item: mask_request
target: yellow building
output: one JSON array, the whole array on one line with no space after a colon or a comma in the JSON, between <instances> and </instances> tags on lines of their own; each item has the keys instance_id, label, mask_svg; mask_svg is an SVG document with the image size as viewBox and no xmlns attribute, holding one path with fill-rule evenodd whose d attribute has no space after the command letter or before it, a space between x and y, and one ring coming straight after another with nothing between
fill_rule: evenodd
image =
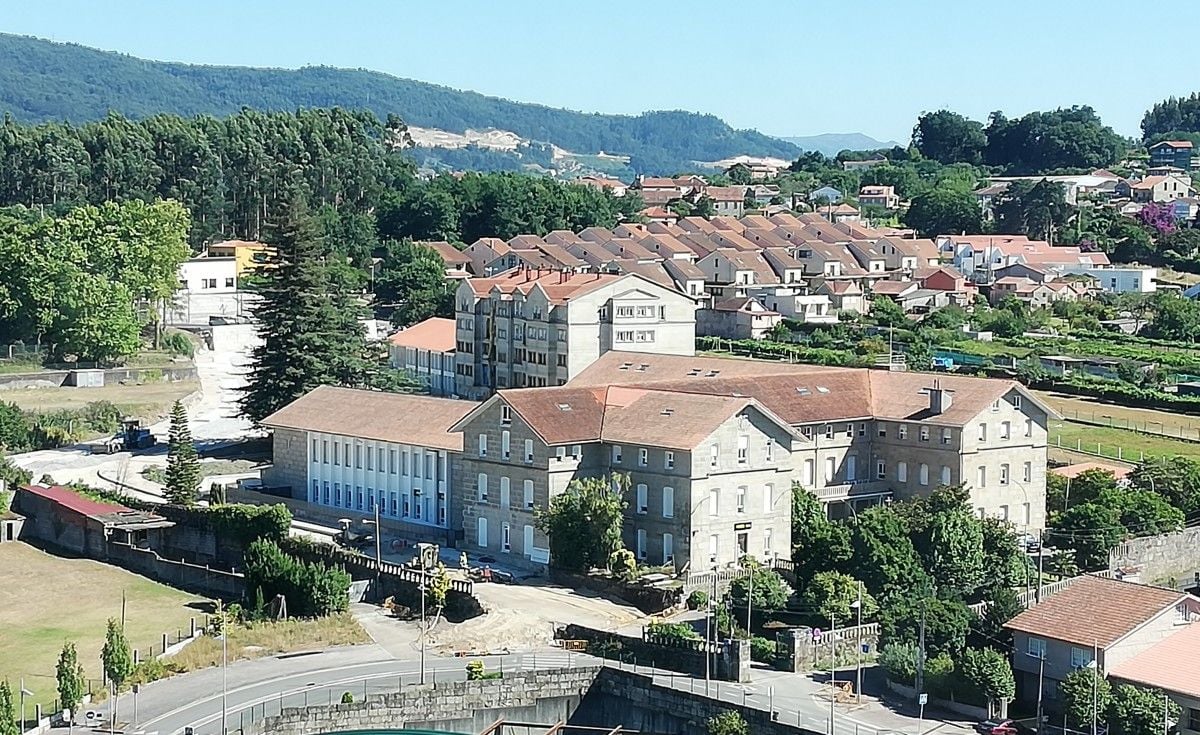
<instances>
[{"instance_id":1,"label":"yellow building","mask_svg":"<svg viewBox=\"0 0 1200 735\"><path fill-rule=\"evenodd\" d=\"M236 271L238 277L251 273L260 267L271 247L267 244L255 241L229 240L211 244L207 248L208 257L234 257L236 261Z\"/></svg>"}]
</instances>

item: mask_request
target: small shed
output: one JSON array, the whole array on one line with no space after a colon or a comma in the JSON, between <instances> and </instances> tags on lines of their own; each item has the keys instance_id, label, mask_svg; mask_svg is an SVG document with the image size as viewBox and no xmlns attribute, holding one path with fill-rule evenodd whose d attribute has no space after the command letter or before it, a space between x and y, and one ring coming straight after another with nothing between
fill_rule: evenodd
<instances>
[{"instance_id":1,"label":"small shed","mask_svg":"<svg viewBox=\"0 0 1200 735\"><path fill-rule=\"evenodd\" d=\"M105 374L103 369L76 369L69 372L67 377L66 384L75 387L103 387L105 383Z\"/></svg>"}]
</instances>

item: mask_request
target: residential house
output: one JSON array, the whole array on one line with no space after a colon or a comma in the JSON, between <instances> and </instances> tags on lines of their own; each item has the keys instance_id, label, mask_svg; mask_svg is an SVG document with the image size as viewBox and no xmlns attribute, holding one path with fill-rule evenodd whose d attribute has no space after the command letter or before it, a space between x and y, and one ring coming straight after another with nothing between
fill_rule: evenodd
<instances>
[{"instance_id":1,"label":"residential house","mask_svg":"<svg viewBox=\"0 0 1200 735\"><path fill-rule=\"evenodd\" d=\"M755 204L761 207L767 206L781 194L779 187L773 184L757 184L749 187L748 193L753 197Z\"/></svg>"},{"instance_id":2,"label":"residential house","mask_svg":"<svg viewBox=\"0 0 1200 735\"><path fill-rule=\"evenodd\" d=\"M471 274L470 267L472 258L446 241L428 241L417 243L435 252L442 260L445 270L445 278L450 279L470 278Z\"/></svg>"},{"instance_id":3,"label":"residential house","mask_svg":"<svg viewBox=\"0 0 1200 735\"><path fill-rule=\"evenodd\" d=\"M849 204L843 203L832 206L821 207L817 210L831 222L835 223L858 222L860 219L860 210Z\"/></svg>"},{"instance_id":4,"label":"residential house","mask_svg":"<svg viewBox=\"0 0 1200 735\"><path fill-rule=\"evenodd\" d=\"M865 159L859 160L846 160L842 162L843 169L847 171L863 170L888 163L888 159L881 154L875 153Z\"/></svg>"},{"instance_id":5,"label":"residential house","mask_svg":"<svg viewBox=\"0 0 1200 735\"><path fill-rule=\"evenodd\" d=\"M1179 735L1200 735L1200 679L1195 668L1200 658L1200 624L1194 623L1181 625L1170 635L1141 652L1109 668L1106 672L1109 679L1163 692L1181 708L1176 727Z\"/></svg>"},{"instance_id":6,"label":"residential house","mask_svg":"<svg viewBox=\"0 0 1200 735\"><path fill-rule=\"evenodd\" d=\"M608 350L653 350L668 354L693 355L695 335L695 302L687 295L634 274L578 273L517 269L488 278L475 278L461 282L455 296L457 329L456 364L458 395L481 399L499 388L561 385Z\"/></svg>"},{"instance_id":7,"label":"residential house","mask_svg":"<svg viewBox=\"0 0 1200 735\"><path fill-rule=\"evenodd\" d=\"M494 275L493 271L488 271L488 266L494 264L502 265L499 260L500 256L508 254L512 249L508 243L498 238L485 237L475 241L462 252L471 260L470 269L475 276L487 276Z\"/></svg>"},{"instance_id":8,"label":"residential house","mask_svg":"<svg viewBox=\"0 0 1200 735\"><path fill-rule=\"evenodd\" d=\"M838 323L839 317L828 294L798 293L794 290L781 290L761 296L766 306L785 317L804 323L829 324Z\"/></svg>"},{"instance_id":9,"label":"residential house","mask_svg":"<svg viewBox=\"0 0 1200 735\"><path fill-rule=\"evenodd\" d=\"M662 206L651 206L639 211L639 214L651 222L667 225L673 225L678 222L679 216L673 211Z\"/></svg>"},{"instance_id":10,"label":"residential house","mask_svg":"<svg viewBox=\"0 0 1200 735\"><path fill-rule=\"evenodd\" d=\"M463 434L450 428L477 405L467 401L415 395L320 386L262 420L261 425L272 431L273 465L264 474L264 485L291 488L291 497L311 503L319 513L323 508L331 519L354 513L367 518L377 510L389 534L419 540L437 540L453 546L458 519L450 515L455 489L450 458L463 451Z\"/></svg>"},{"instance_id":11,"label":"residential house","mask_svg":"<svg viewBox=\"0 0 1200 735\"><path fill-rule=\"evenodd\" d=\"M862 314L867 312L868 306L863 289L857 282L848 280L836 280L824 278L817 278L810 282L812 293L827 296L835 313L845 312Z\"/></svg>"},{"instance_id":12,"label":"residential house","mask_svg":"<svg viewBox=\"0 0 1200 735\"><path fill-rule=\"evenodd\" d=\"M432 317L395 333L388 338L389 364L393 369L406 371L421 383L433 396L454 396L456 392L456 322L451 318Z\"/></svg>"},{"instance_id":13,"label":"residential house","mask_svg":"<svg viewBox=\"0 0 1200 735\"><path fill-rule=\"evenodd\" d=\"M627 192L628 186L619 180L610 178L595 176L585 176L576 180L577 183L607 191L616 197L623 197Z\"/></svg>"},{"instance_id":14,"label":"residential house","mask_svg":"<svg viewBox=\"0 0 1200 735\"><path fill-rule=\"evenodd\" d=\"M873 206L893 210L899 208L900 198L896 193L894 186L872 185L866 185L860 188L858 199L859 206Z\"/></svg>"},{"instance_id":15,"label":"residential house","mask_svg":"<svg viewBox=\"0 0 1200 735\"><path fill-rule=\"evenodd\" d=\"M745 214L745 201L747 186L726 186L722 187L708 186L704 191L704 195L711 201L715 212L717 216L727 216L739 218Z\"/></svg>"},{"instance_id":16,"label":"residential house","mask_svg":"<svg viewBox=\"0 0 1200 735\"><path fill-rule=\"evenodd\" d=\"M699 308L696 313L696 328L698 336L713 336L728 339L761 339L784 319L781 314L768 308L757 298L744 296L725 299L716 303L710 308Z\"/></svg>"},{"instance_id":17,"label":"residential house","mask_svg":"<svg viewBox=\"0 0 1200 735\"><path fill-rule=\"evenodd\" d=\"M206 256L213 258L234 258L236 262L236 276L240 277L253 272L263 266L271 254L271 246L261 242L238 240L227 240L208 245L205 249Z\"/></svg>"},{"instance_id":18,"label":"residential house","mask_svg":"<svg viewBox=\"0 0 1200 735\"><path fill-rule=\"evenodd\" d=\"M816 202L835 204L840 203L844 197L843 193L839 190L830 186L823 186L809 193L808 201L815 204Z\"/></svg>"},{"instance_id":19,"label":"residential house","mask_svg":"<svg viewBox=\"0 0 1200 735\"><path fill-rule=\"evenodd\" d=\"M1190 179L1182 175L1173 174L1169 175L1148 176L1138 181L1118 187L1118 193L1128 191L1128 195L1134 203L1144 204L1169 202L1178 199L1195 196L1197 191L1192 187Z\"/></svg>"},{"instance_id":20,"label":"residential house","mask_svg":"<svg viewBox=\"0 0 1200 735\"><path fill-rule=\"evenodd\" d=\"M1200 619L1200 599L1174 590L1088 575L1018 615L1003 626L1013 633L1013 667L1017 680L1017 698L1028 703L1037 699L1039 678L1048 709L1057 710L1062 707L1059 685L1071 672L1095 662L1102 671L1113 671L1169 636L1187 622Z\"/></svg>"},{"instance_id":21,"label":"residential house","mask_svg":"<svg viewBox=\"0 0 1200 735\"><path fill-rule=\"evenodd\" d=\"M183 261L178 268L179 287L183 297L195 294L232 294L238 290L238 262L235 256L202 256Z\"/></svg>"},{"instance_id":22,"label":"residential house","mask_svg":"<svg viewBox=\"0 0 1200 735\"><path fill-rule=\"evenodd\" d=\"M1174 167L1185 171L1189 171L1196 167L1195 162L1194 149L1192 141L1162 141L1149 146L1150 165L1155 167L1162 166Z\"/></svg>"}]
</instances>

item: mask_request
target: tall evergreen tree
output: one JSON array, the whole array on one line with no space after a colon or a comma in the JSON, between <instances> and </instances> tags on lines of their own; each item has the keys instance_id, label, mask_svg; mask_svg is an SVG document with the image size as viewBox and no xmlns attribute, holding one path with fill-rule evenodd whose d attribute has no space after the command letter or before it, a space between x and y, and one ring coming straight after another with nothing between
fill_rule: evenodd
<instances>
[{"instance_id":1,"label":"tall evergreen tree","mask_svg":"<svg viewBox=\"0 0 1200 735\"><path fill-rule=\"evenodd\" d=\"M180 401L176 401L171 412L166 476L165 497L169 502L180 505L192 505L198 500L201 477L199 462L185 408Z\"/></svg>"},{"instance_id":2,"label":"tall evergreen tree","mask_svg":"<svg viewBox=\"0 0 1200 735\"><path fill-rule=\"evenodd\" d=\"M0 735L18 735L20 729L16 722L16 715L11 686L7 680L0 681Z\"/></svg>"},{"instance_id":3,"label":"tall evergreen tree","mask_svg":"<svg viewBox=\"0 0 1200 735\"><path fill-rule=\"evenodd\" d=\"M85 691L85 681L83 669L78 660L76 648L74 643L68 642L63 645L56 667L57 688L61 709L70 710L72 722L77 708L82 701Z\"/></svg>"},{"instance_id":4,"label":"tall evergreen tree","mask_svg":"<svg viewBox=\"0 0 1200 735\"><path fill-rule=\"evenodd\" d=\"M114 686L118 690L134 671L134 665L129 645L119 621L114 618L108 618L106 635L101 654L102 667L106 677Z\"/></svg>"},{"instance_id":5,"label":"tall evergreen tree","mask_svg":"<svg viewBox=\"0 0 1200 735\"><path fill-rule=\"evenodd\" d=\"M364 386L370 373L364 331L358 319L364 308L343 280L331 278L317 224L301 198L293 197L278 221L270 227L267 240L273 247L262 271L265 282L254 313L264 340L251 352L253 366L241 402L243 413L257 422L321 384Z\"/></svg>"}]
</instances>

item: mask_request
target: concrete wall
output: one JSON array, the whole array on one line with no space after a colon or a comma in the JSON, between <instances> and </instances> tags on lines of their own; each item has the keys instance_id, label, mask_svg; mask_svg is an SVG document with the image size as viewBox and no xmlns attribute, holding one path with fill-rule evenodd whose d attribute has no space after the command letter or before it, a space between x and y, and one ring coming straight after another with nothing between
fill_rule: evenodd
<instances>
[{"instance_id":1,"label":"concrete wall","mask_svg":"<svg viewBox=\"0 0 1200 735\"><path fill-rule=\"evenodd\" d=\"M1140 569L1140 579L1147 583L1164 583L1172 579L1180 583L1190 580L1193 573L1200 569L1200 526L1173 533L1134 539L1123 542L1111 551L1109 557L1109 570L1132 567Z\"/></svg>"},{"instance_id":2,"label":"concrete wall","mask_svg":"<svg viewBox=\"0 0 1200 735\"><path fill-rule=\"evenodd\" d=\"M165 558L151 550L113 542L108 545L106 562L145 576L172 587L211 597L227 599L240 599L243 595L245 586L242 574Z\"/></svg>"},{"instance_id":3,"label":"concrete wall","mask_svg":"<svg viewBox=\"0 0 1200 735\"><path fill-rule=\"evenodd\" d=\"M155 367L123 368L111 368L103 370L105 384L157 382L179 382L199 379L195 366L190 363L182 363ZM0 376L0 391L36 387L66 387L72 371L68 370L44 370L30 373L13 373ZM86 391L86 386L78 389Z\"/></svg>"},{"instance_id":4,"label":"concrete wall","mask_svg":"<svg viewBox=\"0 0 1200 735\"><path fill-rule=\"evenodd\" d=\"M281 715L252 722L245 730L246 735L308 735L315 733L357 730L433 729L447 732L470 733L481 732L499 719L550 724L566 719L574 712L597 677L598 667L509 673L501 679L408 686L399 693L372 697L352 703L284 709Z\"/></svg>"},{"instance_id":5,"label":"concrete wall","mask_svg":"<svg viewBox=\"0 0 1200 735\"><path fill-rule=\"evenodd\" d=\"M708 671L714 679L730 681L749 681L750 668L749 642L744 640L730 640L707 645L701 640L690 646L658 644L639 637L622 635L574 624L569 624L556 630L555 637L561 640L583 640L589 642L589 651L596 655L607 653L609 657L615 656L626 662L671 670L697 677L704 677Z\"/></svg>"}]
</instances>

